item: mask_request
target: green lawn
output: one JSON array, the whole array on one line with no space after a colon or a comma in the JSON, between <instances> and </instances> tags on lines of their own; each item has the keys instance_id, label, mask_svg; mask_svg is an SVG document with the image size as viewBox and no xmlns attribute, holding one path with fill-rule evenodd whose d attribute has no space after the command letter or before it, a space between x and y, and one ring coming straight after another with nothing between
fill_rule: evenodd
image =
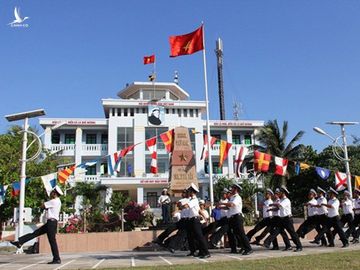
<instances>
[{"instance_id":1,"label":"green lawn","mask_svg":"<svg viewBox=\"0 0 360 270\"><path fill-rule=\"evenodd\" d=\"M349 251L347 252L335 252L322 254L276 258L253 260L240 261L236 260L232 261L226 261L210 263L205 263L185 265L164 266L144 267L136 267L136 269L177 270L193 270L197 269L208 270L206 269L213 270L219 269L223 270L228 269L255 270L297 270L301 269L312 270L337 270L341 269L352 270L360 270L360 251ZM128 269L135 269L133 268L111 268L112 269L119 269L123 270ZM109 267L105 269L110 270Z\"/></svg>"}]
</instances>

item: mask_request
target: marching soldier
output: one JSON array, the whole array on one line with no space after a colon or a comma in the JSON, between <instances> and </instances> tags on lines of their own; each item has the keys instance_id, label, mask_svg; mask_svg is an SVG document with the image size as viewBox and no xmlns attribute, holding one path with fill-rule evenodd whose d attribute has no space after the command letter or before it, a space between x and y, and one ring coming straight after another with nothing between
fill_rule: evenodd
<instances>
[{"instance_id":1,"label":"marching soldier","mask_svg":"<svg viewBox=\"0 0 360 270\"><path fill-rule=\"evenodd\" d=\"M273 202L272 200L272 196L274 195L273 191L271 189L267 189L265 195L265 199L263 203L262 214L262 220L256 224L254 228L247 233L247 236L249 240L250 241L253 236L259 231L266 227L270 226L271 225L272 211L268 211L270 207L270 206ZM256 240L250 244L254 244L259 245L259 240L255 237Z\"/></svg>"},{"instance_id":2,"label":"marching soldier","mask_svg":"<svg viewBox=\"0 0 360 270\"><path fill-rule=\"evenodd\" d=\"M353 222L354 230L352 242L355 244L355 243L359 243L360 227L360 190L356 188L354 191L354 220ZM356 231L355 230L356 227L359 227Z\"/></svg>"},{"instance_id":3,"label":"marching soldier","mask_svg":"<svg viewBox=\"0 0 360 270\"><path fill-rule=\"evenodd\" d=\"M309 200L305 205L307 209L307 219L301 224L296 233L297 233L299 237L304 238L306 234L313 230L313 229L317 227L317 208L313 206L317 206L317 200L314 198L318 195L314 189L310 189L309 193L308 194L308 198Z\"/></svg>"},{"instance_id":4,"label":"marching soldier","mask_svg":"<svg viewBox=\"0 0 360 270\"><path fill-rule=\"evenodd\" d=\"M187 230L190 253L186 256L195 256L196 247L195 245L195 241L197 242L199 250L198 254L199 258L209 258L210 256L208 249L207 243L203 235L200 220L200 216L199 212L200 208L199 205L199 201L196 195L199 191L198 187L192 183L190 187L187 189L189 194L189 201L185 205L188 209L189 212L188 231Z\"/></svg>"},{"instance_id":5,"label":"marching soldier","mask_svg":"<svg viewBox=\"0 0 360 270\"><path fill-rule=\"evenodd\" d=\"M248 255L253 252L245 233L244 228L243 222L242 207L242 200L239 194L241 189L240 184L234 183L231 188L231 196L227 203L220 204L229 208L228 213L229 228L228 232L229 244L231 248L231 253L237 253L237 240L240 246L241 245L243 250L242 255Z\"/></svg>"},{"instance_id":6,"label":"marching soldier","mask_svg":"<svg viewBox=\"0 0 360 270\"><path fill-rule=\"evenodd\" d=\"M328 192L330 198L326 204L322 204L322 206L325 206L328 210L327 223L326 225L315 238L315 240L310 243L315 243L319 244L319 241L322 236L326 233L327 233L329 243L328 247L334 247L334 239L333 235L329 229L334 228L334 232L339 234L340 240L341 240L343 244L343 248L348 246L349 245L344 232L341 226L341 224L339 214L339 209L340 203L336 196L338 195L338 192L331 187L330 188Z\"/></svg>"},{"instance_id":7,"label":"marching soldier","mask_svg":"<svg viewBox=\"0 0 360 270\"><path fill-rule=\"evenodd\" d=\"M61 264L61 260L59 254L59 252L56 240L57 227L61 206L61 201L59 197L63 195L63 193L59 186L55 186L55 188L51 191L50 196L51 200L45 202L42 206L42 208L46 209L47 214L46 216L47 220L46 224L45 224L33 232L20 237L17 241L11 241L11 243L18 248L21 248L23 244L41 235L46 233L50 244L53 257L53 260L47 264Z\"/></svg>"},{"instance_id":8,"label":"marching soldier","mask_svg":"<svg viewBox=\"0 0 360 270\"><path fill-rule=\"evenodd\" d=\"M323 230L327 225L327 217L328 211L324 204L327 204L327 199L325 198L325 194L326 194L325 190L318 186L317 189L318 196L316 202L317 200L317 205L312 205L310 206L317 209L317 215L316 217L317 221L317 225L316 229L318 233L319 234L321 230ZM324 235L321 238L321 245L323 246L327 246L327 241ZM314 240L309 243L314 243L319 244L319 242ZM327 232L326 234L329 239L329 233L331 232Z\"/></svg>"},{"instance_id":9,"label":"marching soldier","mask_svg":"<svg viewBox=\"0 0 360 270\"><path fill-rule=\"evenodd\" d=\"M354 226L354 205L353 201L350 196L351 196L350 192L347 190L345 190L344 193L344 199L341 204L342 210L343 210L343 214L341 217L341 222L343 227L345 227L346 223L348 226L348 228L345 233L346 238L349 239L350 235L353 235L355 229Z\"/></svg>"},{"instance_id":10,"label":"marching soldier","mask_svg":"<svg viewBox=\"0 0 360 270\"><path fill-rule=\"evenodd\" d=\"M280 201L281 202L270 205L279 208L279 215L281 220L280 227L284 228L290 235L292 239L292 240L296 246L296 248L293 252L298 252L302 251L302 245L297 234L296 233L294 229L292 215L291 206L291 202L288 198L289 192L284 185L280 189ZM277 236L280 232L280 231L279 227L278 229L274 230L269 239L269 241L273 241Z\"/></svg>"}]
</instances>

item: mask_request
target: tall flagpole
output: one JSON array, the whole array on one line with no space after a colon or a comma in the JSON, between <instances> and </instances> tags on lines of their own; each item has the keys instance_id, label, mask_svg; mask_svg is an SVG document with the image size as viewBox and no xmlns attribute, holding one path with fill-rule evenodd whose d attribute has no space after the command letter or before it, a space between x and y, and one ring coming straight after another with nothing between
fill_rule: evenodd
<instances>
[{"instance_id":1,"label":"tall flagpole","mask_svg":"<svg viewBox=\"0 0 360 270\"><path fill-rule=\"evenodd\" d=\"M203 32L202 30L203 36L203 48L204 46L203 53L204 77L205 89L206 112L206 116L207 136L207 141L208 159L209 169L208 167L209 173L209 190L210 196L211 210L213 207L214 203L213 182L213 177L211 149L211 136L210 132L209 113L209 105L208 90L207 75L206 58L205 37L204 23L202 21Z\"/></svg>"}]
</instances>

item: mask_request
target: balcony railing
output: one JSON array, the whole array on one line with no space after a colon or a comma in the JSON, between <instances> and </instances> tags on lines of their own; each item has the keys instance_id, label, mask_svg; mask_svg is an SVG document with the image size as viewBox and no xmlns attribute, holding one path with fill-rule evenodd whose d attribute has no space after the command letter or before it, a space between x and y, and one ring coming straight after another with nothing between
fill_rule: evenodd
<instances>
[{"instance_id":1,"label":"balcony railing","mask_svg":"<svg viewBox=\"0 0 360 270\"><path fill-rule=\"evenodd\" d=\"M82 147L82 155L85 156L97 156L106 155L108 151L108 145L106 144L83 144Z\"/></svg>"},{"instance_id":2,"label":"balcony railing","mask_svg":"<svg viewBox=\"0 0 360 270\"><path fill-rule=\"evenodd\" d=\"M82 146L82 150L81 155L84 156L102 156L107 154L108 150L108 145L106 144L83 144ZM58 155L65 156L74 156L75 154L75 148L76 148L75 144L51 144L50 147L50 151L53 153L58 153Z\"/></svg>"},{"instance_id":3,"label":"balcony railing","mask_svg":"<svg viewBox=\"0 0 360 270\"><path fill-rule=\"evenodd\" d=\"M50 147L50 151L53 153L57 153L58 155L65 156L73 156L75 153L75 144L52 144Z\"/></svg>"}]
</instances>

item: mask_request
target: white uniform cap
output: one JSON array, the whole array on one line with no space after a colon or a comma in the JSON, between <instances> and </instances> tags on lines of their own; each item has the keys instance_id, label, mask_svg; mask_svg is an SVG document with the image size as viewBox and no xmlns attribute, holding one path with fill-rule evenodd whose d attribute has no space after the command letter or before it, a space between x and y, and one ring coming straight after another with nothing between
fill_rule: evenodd
<instances>
[{"instance_id":1,"label":"white uniform cap","mask_svg":"<svg viewBox=\"0 0 360 270\"><path fill-rule=\"evenodd\" d=\"M338 195L338 192L336 190L331 187L330 188L328 192L331 193L329 192L336 194L334 195Z\"/></svg>"},{"instance_id":2,"label":"white uniform cap","mask_svg":"<svg viewBox=\"0 0 360 270\"><path fill-rule=\"evenodd\" d=\"M197 186L193 183L191 183L191 184L188 188L188 190L191 189L197 193L199 192L199 190Z\"/></svg>"},{"instance_id":3,"label":"white uniform cap","mask_svg":"<svg viewBox=\"0 0 360 270\"><path fill-rule=\"evenodd\" d=\"M205 204L205 201L203 200L199 200L199 205Z\"/></svg>"},{"instance_id":4,"label":"white uniform cap","mask_svg":"<svg viewBox=\"0 0 360 270\"><path fill-rule=\"evenodd\" d=\"M349 191L347 190L345 190L344 193L344 195L346 195L350 196L351 195Z\"/></svg>"},{"instance_id":5,"label":"white uniform cap","mask_svg":"<svg viewBox=\"0 0 360 270\"><path fill-rule=\"evenodd\" d=\"M325 190L318 186L317 189L318 192L321 192L325 194L327 192Z\"/></svg>"},{"instance_id":6,"label":"white uniform cap","mask_svg":"<svg viewBox=\"0 0 360 270\"><path fill-rule=\"evenodd\" d=\"M58 185L56 185L53 190L54 191L56 191L60 196L64 195L63 191L61 189Z\"/></svg>"},{"instance_id":7,"label":"white uniform cap","mask_svg":"<svg viewBox=\"0 0 360 270\"><path fill-rule=\"evenodd\" d=\"M314 189L310 189L309 193L314 193L312 194L317 195L317 193Z\"/></svg>"}]
</instances>

